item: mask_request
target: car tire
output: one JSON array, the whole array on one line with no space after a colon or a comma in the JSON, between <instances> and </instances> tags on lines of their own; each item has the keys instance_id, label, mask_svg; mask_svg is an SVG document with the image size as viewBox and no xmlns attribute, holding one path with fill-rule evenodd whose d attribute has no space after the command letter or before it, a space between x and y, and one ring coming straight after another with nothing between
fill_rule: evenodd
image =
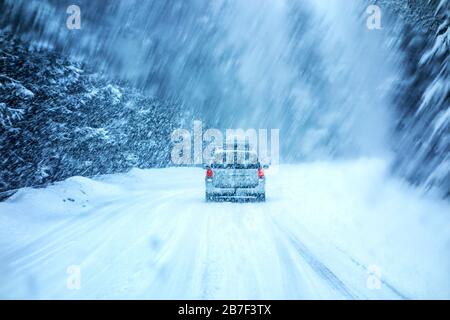
<instances>
[{"instance_id":1,"label":"car tire","mask_svg":"<svg viewBox=\"0 0 450 320\"><path fill-rule=\"evenodd\" d=\"M212 197L209 193L205 193L205 201L208 202L212 202Z\"/></svg>"},{"instance_id":2,"label":"car tire","mask_svg":"<svg viewBox=\"0 0 450 320\"><path fill-rule=\"evenodd\" d=\"M265 202L266 200L265 194L259 194L257 197L257 201L260 202Z\"/></svg>"}]
</instances>

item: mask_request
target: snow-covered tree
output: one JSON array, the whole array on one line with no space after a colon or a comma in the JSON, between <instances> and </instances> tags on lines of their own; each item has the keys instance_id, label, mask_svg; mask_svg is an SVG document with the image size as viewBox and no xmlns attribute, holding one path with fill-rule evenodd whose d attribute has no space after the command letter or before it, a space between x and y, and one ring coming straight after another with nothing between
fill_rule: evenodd
<instances>
[{"instance_id":1,"label":"snow-covered tree","mask_svg":"<svg viewBox=\"0 0 450 320\"><path fill-rule=\"evenodd\" d=\"M62 179L75 175L84 175L89 176L124 171L134 166L143 167L165 166L169 164L170 133L180 125L180 105L174 102L164 101L148 96L122 82L112 82L92 72L88 65L80 65L69 60L51 50L29 48L29 45L6 33L0 33L0 148L2 156L0 162L0 192L20 187L37 185Z\"/></svg>"},{"instance_id":2,"label":"snow-covered tree","mask_svg":"<svg viewBox=\"0 0 450 320\"><path fill-rule=\"evenodd\" d=\"M403 54L402 59L403 73L397 86L394 90L394 102L397 108L397 127L394 148L396 152L396 158L395 169L415 184L423 184L427 187L439 187L446 196L450 196L450 42L450 4L449 0L429 1L413 1L379 1L382 5L396 13L399 18L396 23L400 25L398 47Z\"/></svg>"}]
</instances>

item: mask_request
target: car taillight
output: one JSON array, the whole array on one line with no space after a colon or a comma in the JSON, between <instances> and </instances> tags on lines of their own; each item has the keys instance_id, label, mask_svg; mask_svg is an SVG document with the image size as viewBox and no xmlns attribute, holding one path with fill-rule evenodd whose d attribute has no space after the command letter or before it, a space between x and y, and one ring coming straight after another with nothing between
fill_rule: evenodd
<instances>
[{"instance_id":1,"label":"car taillight","mask_svg":"<svg viewBox=\"0 0 450 320\"><path fill-rule=\"evenodd\" d=\"M264 173L263 168L259 167L261 168L258 168L258 176L260 179L264 178Z\"/></svg>"},{"instance_id":2,"label":"car taillight","mask_svg":"<svg viewBox=\"0 0 450 320\"><path fill-rule=\"evenodd\" d=\"M213 172L211 168L208 168L206 172L207 179L208 178L212 178L213 176Z\"/></svg>"}]
</instances>

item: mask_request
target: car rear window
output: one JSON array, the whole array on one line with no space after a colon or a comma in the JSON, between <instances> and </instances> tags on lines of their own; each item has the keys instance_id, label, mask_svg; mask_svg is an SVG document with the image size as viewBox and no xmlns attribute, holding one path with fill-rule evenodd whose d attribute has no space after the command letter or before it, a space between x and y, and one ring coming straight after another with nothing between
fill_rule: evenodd
<instances>
[{"instance_id":1,"label":"car rear window","mask_svg":"<svg viewBox=\"0 0 450 320\"><path fill-rule=\"evenodd\" d=\"M235 169L256 169L260 167L260 163L259 163L256 155L249 152L241 152L224 152L215 155L215 161L211 165L212 168ZM232 157L230 162L230 156L228 154L232 153Z\"/></svg>"},{"instance_id":2,"label":"car rear window","mask_svg":"<svg viewBox=\"0 0 450 320\"><path fill-rule=\"evenodd\" d=\"M211 166L211 168L222 169L257 169L260 167L259 163L243 163L239 164L237 163L235 164L225 163L219 164L221 163L213 163Z\"/></svg>"}]
</instances>

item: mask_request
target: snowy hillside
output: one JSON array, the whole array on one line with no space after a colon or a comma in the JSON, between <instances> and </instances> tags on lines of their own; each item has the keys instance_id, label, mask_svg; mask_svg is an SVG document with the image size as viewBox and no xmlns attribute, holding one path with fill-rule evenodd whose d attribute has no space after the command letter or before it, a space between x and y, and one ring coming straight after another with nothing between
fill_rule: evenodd
<instances>
[{"instance_id":1,"label":"snowy hillside","mask_svg":"<svg viewBox=\"0 0 450 320\"><path fill-rule=\"evenodd\" d=\"M181 114L178 104L149 97L123 83L112 82L53 52L45 49L37 50L7 33L0 33L0 62L2 67L0 71L0 144L2 156L0 160L0 192L26 186L33 186L66 178L75 175L89 176L124 171L134 167L155 167L168 165L170 158L170 133L179 126Z\"/></svg>"},{"instance_id":2,"label":"snowy hillside","mask_svg":"<svg viewBox=\"0 0 450 320\"><path fill-rule=\"evenodd\" d=\"M73 177L44 189L23 189L0 205L0 297L5 298L227 298L276 298L295 299L302 298L373 299L450 298L450 284L448 280L450 232L449 204L431 196L425 197L399 180L389 178L386 163L377 159L361 159L355 161L288 166L282 166L276 175L268 172L268 203L204 203L203 169L177 168L141 170L135 169L127 173L99 177L93 180L81 177ZM72 266L79 267L81 277L79 289L67 287Z\"/></svg>"}]
</instances>

